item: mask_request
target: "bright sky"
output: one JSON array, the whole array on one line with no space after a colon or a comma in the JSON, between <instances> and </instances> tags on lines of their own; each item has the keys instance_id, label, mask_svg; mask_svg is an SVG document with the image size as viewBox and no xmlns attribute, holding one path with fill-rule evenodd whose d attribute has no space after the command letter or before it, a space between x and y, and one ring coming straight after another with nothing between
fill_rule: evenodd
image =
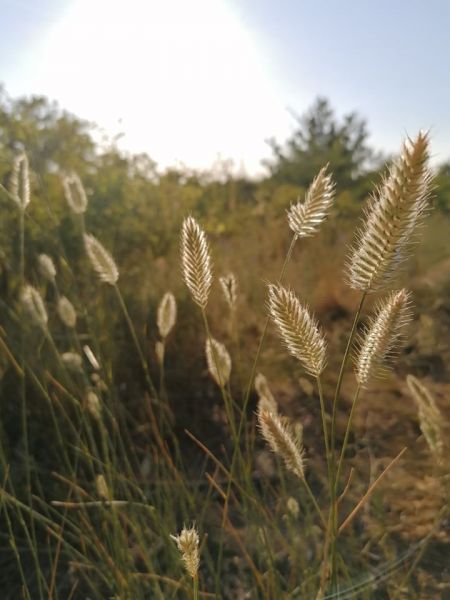
<instances>
[{"instance_id":1,"label":"bright sky","mask_svg":"<svg viewBox=\"0 0 450 600\"><path fill-rule=\"evenodd\" d=\"M96 122L110 135L123 132L120 146L129 150L147 152L162 167L182 163L190 167L207 168L218 158L232 158L236 166L252 174L261 172L260 160L271 154L264 140L272 136L284 141L294 125L288 109L302 114L319 94L329 97L339 116L355 109L368 120L372 145L388 152L397 150L405 133L413 135L420 128L431 128L436 162L450 159L450 2L443 0L199 0L0 0L2 35L0 41L0 78L11 95L43 93L80 117Z\"/></svg>"}]
</instances>

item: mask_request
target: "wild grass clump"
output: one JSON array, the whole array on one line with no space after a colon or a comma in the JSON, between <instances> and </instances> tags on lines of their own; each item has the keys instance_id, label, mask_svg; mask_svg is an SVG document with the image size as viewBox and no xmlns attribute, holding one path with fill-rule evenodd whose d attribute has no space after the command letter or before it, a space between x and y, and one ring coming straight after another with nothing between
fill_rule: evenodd
<instances>
[{"instance_id":1,"label":"wild grass clump","mask_svg":"<svg viewBox=\"0 0 450 600\"><path fill-rule=\"evenodd\" d=\"M31 199L28 161L23 153L13 162L8 196L18 207L18 291L16 301L6 309L7 320L0 330L0 340L20 402L20 419L14 425L17 454L3 438L0 444L2 527L17 585L5 599L119 598L123 600L193 598L289 599L370 597L384 578L389 599L413 589L414 570L448 513L448 467L442 411L422 381L410 374L406 383L417 407L417 421L427 445L436 495L421 542L404 551L382 512L386 482L398 475L415 449L399 446L387 456L377 456L377 444L369 445L355 425L362 402L369 404L377 378L389 376L413 320L412 293L397 283L400 267L408 257L419 226L429 208L432 177L428 163L429 139L426 133L406 142L368 203L363 224L350 251L344 277L360 297L354 296L355 313L336 377L329 371L339 349L336 336L314 316L300 290L286 282L299 245L307 244L333 212L336 188L329 167L322 167L303 197L289 207L286 228L291 230L285 260L267 286L259 307L266 312L256 349L242 343L246 321L240 316L245 281L224 268L215 294L210 240L203 226L191 215L181 223L181 276L196 310L191 315L186 298L159 290L145 316L133 314L135 290L127 294L127 270L90 231L89 199L77 174L64 175L61 187L73 216L84 267L75 274L65 253L37 254L34 271L25 263L26 211ZM288 411L279 391L286 382L269 379L259 370L270 342L270 355L261 371L285 354L284 370L293 373L309 398ZM171 398L173 365L187 372L185 381L200 381L180 391L188 412L187 428L178 419L179 406ZM50 433L38 443L30 437L36 413L44 415ZM214 430L220 439L204 439L196 428L207 408L207 429ZM189 347L179 345L178 332L192 329ZM366 315L367 299L382 292ZM23 464L23 477L16 475L17 464ZM287 351L271 336L275 330Z\"/></svg>"}]
</instances>

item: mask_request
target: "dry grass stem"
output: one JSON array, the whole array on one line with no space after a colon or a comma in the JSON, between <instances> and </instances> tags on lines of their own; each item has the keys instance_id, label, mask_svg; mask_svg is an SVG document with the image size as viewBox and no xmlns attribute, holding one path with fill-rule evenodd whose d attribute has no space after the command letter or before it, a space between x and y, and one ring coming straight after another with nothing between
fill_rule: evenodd
<instances>
[{"instance_id":1,"label":"dry grass stem","mask_svg":"<svg viewBox=\"0 0 450 600\"><path fill-rule=\"evenodd\" d=\"M326 342L315 320L310 314L307 308L303 306L292 291L280 285L269 285L269 311L283 341L291 355L298 359L309 374L318 377L325 368L326 360Z\"/></svg>"},{"instance_id":2,"label":"dry grass stem","mask_svg":"<svg viewBox=\"0 0 450 600\"><path fill-rule=\"evenodd\" d=\"M205 350L208 368L210 374L219 387L225 387L229 381L232 365L230 356L225 346L216 340L212 338L206 341Z\"/></svg>"},{"instance_id":3,"label":"dry grass stem","mask_svg":"<svg viewBox=\"0 0 450 600\"><path fill-rule=\"evenodd\" d=\"M177 309L176 301L174 295L170 292L166 292L163 297L159 305L157 313L157 323L160 334L162 338L166 338L176 323Z\"/></svg>"},{"instance_id":4,"label":"dry grass stem","mask_svg":"<svg viewBox=\"0 0 450 600\"><path fill-rule=\"evenodd\" d=\"M401 344L406 326L411 321L410 294L405 289L391 294L386 299L378 304L375 314L370 320L364 331L360 336L357 343L359 347L357 352L355 368L357 380L360 386L365 386L372 377L382 376L386 372L389 363L398 351Z\"/></svg>"},{"instance_id":5,"label":"dry grass stem","mask_svg":"<svg viewBox=\"0 0 450 600\"><path fill-rule=\"evenodd\" d=\"M99 370L100 366L99 362L96 357L89 345L85 344L83 347L83 351L84 351L86 357L91 365L95 370Z\"/></svg>"},{"instance_id":6,"label":"dry grass stem","mask_svg":"<svg viewBox=\"0 0 450 600\"><path fill-rule=\"evenodd\" d=\"M302 447L298 442L298 437L292 426L279 416L266 410L258 411L258 422L261 433L273 451L282 458L287 469L297 475L300 479L304 480L304 451Z\"/></svg>"},{"instance_id":7,"label":"dry grass stem","mask_svg":"<svg viewBox=\"0 0 450 600\"><path fill-rule=\"evenodd\" d=\"M211 260L208 242L204 232L193 217L187 217L183 223L181 238L181 252L182 272L184 280L191 294L194 301L200 308L205 309L207 304L212 281L212 271Z\"/></svg>"},{"instance_id":8,"label":"dry grass stem","mask_svg":"<svg viewBox=\"0 0 450 600\"><path fill-rule=\"evenodd\" d=\"M428 136L420 132L415 141L409 140L404 143L402 154L393 164L369 204L364 225L357 235L357 240L349 258L347 269L350 286L361 291L369 291L383 288L391 282L399 266L407 256L414 232L427 208L432 179L428 164Z\"/></svg>"},{"instance_id":9,"label":"dry grass stem","mask_svg":"<svg viewBox=\"0 0 450 600\"><path fill-rule=\"evenodd\" d=\"M85 234L84 237L85 247L90 261L100 280L111 285L115 285L117 283L119 276L118 268L112 256L94 236L90 234Z\"/></svg>"},{"instance_id":10,"label":"dry grass stem","mask_svg":"<svg viewBox=\"0 0 450 600\"><path fill-rule=\"evenodd\" d=\"M331 174L327 174L327 166L324 166L319 172L307 190L304 202L299 202L289 208L288 215L288 222L291 229L298 238L311 236L316 233L320 225L327 215L333 202L335 195L335 186Z\"/></svg>"}]
</instances>

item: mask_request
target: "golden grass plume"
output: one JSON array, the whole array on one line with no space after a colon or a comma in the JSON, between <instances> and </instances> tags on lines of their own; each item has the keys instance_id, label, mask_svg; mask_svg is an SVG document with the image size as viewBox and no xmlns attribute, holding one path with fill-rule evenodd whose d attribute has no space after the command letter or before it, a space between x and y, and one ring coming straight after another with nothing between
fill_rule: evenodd
<instances>
[{"instance_id":1,"label":"golden grass plume","mask_svg":"<svg viewBox=\"0 0 450 600\"><path fill-rule=\"evenodd\" d=\"M48 316L42 296L37 289L30 285L26 285L22 290L20 300L23 308L33 323L44 328L46 328L48 320Z\"/></svg>"},{"instance_id":2,"label":"golden grass plume","mask_svg":"<svg viewBox=\"0 0 450 600\"><path fill-rule=\"evenodd\" d=\"M179 535L172 535L170 536L175 542L181 554L187 573L194 579L197 575L200 563L199 546L199 537L197 531L193 525L191 528L184 527Z\"/></svg>"},{"instance_id":3,"label":"golden grass plume","mask_svg":"<svg viewBox=\"0 0 450 600\"><path fill-rule=\"evenodd\" d=\"M102 281L111 285L115 285L117 283L119 276L119 270L112 256L94 236L90 234L84 234L84 241L86 250L92 266L101 280Z\"/></svg>"},{"instance_id":4,"label":"golden grass plume","mask_svg":"<svg viewBox=\"0 0 450 600\"><path fill-rule=\"evenodd\" d=\"M365 221L362 228L358 231L355 244L351 251L347 265L347 277L351 287L366 292L381 289L390 284L399 266L407 258L413 235L428 206L432 177L428 165L428 150L429 142L428 135L421 132L414 141L408 139L404 144L400 157L394 161L375 194L371 199L365 214Z\"/></svg>"},{"instance_id":5,"label":"golden grass plume","mask_svg":"<svg viewBox=\"0 0 450 600\"><path fill-rule=\"evenodd\" d=\"M299 439L298 435L294 430L292 426L287 420L272 412L264 409L258 411L258 424L262 435L272 450L283 459L287 469L297 475L300 479L304 479L304 451Z\"/></svg>"},{"instance_id":6,"label":"golden grass plume","mask_svg":"<svg viewBox=\"0 0 450 600\"><path fill-rule=\"evenodd\" d=\"M194 218L190 216L183 221L181 237L181 254L182 272L184 280L191 294L194 301L200 308L205 309L207 304L212 281L212 270L209 246L205 233Z\"/></svg>"},{"instance_id":7,"label":"golden grass plume","mask_svg":"<svg viewBox=\"0 0 450 600\"><path fill-rule=\"evenodd\" d=\"M11 195L15 201L22 210L26 209L30 202L30 186L29 165L28 158L25 152L20 152L14 159L9 183L9 187Z\"/></svg>"},{"instance_id":8,"label":"golden grass plume","mask_svg":"<svg viewBox=\"0 0 450 600\"><path fill-rule=\"evenodd\" d=\"M77 316L76 310L68 298L62 295L58 300L57 305L57 311L60 318L63 323L69 328L73 328L76 326Z\"/></svg>"},{"instance_id":9,"label":"golden grass plume","mask_svg":"<svg viewBox=\"0 0 450 600\"><path fill-rule=\"evenodd\" d=\"M40 254L38 257L38 265L39 271L43 278L51 283L53 283L55 279L57 273L55 265L53 259L49 255L45 254Z\"/></svg>"},{"instance_id":10,"label":"golden grass plume","mask_svg":"<svg viewBox=\"0 0 450 600\"><path fill-rule=\"evenodd\" d=\"M88 205L88 201L86 193L82 183L79 177L76 173L72 172L71 174L67 175L63 178L63 185L65 197L69 208L76 214L81 214L85 212Z\"/></svg>"},{"instance_id":11,"label":"golden grass plume","mask_svg":"<svg viewBox=\"0 0 450 600\"><path fill-rule=\"evenodd\" d=\"M157 313L157 324L161 338L166 338L176 323L177 311L176 299L171 292L166 292L163 297L159 305Z\"/></svg>"},{"instance_id":12,"label":"golden grass plume","mask_svg":"<svg viewBox=\"0 0 450 600\"><path fill-rule=\"evenodd\" d=\"M206 342L205 351L209 373L219 387L225 387L230 379L232 365L230 356L225 346L221 343L213 338L208 338Z\"/></svg>"},{"instance_id":13,"label":"golden grass plume","mask_svg":"<svg viewBox=\"0 0 450 600\"><path fill-rule=\"evenodd\" d=\"M386 372L389 363L398 351L404 337L405 329L411 318L410 293L404 289L397 292L393 292L385 299L378 303L374 314L370 319L362 334L358 335L355 367L356 377L359 385L365 386L372 377L382 376Z\"/></svg>"},{"instance_id":14,"label":"golden grass plume","mask_svg":"<svg viewBox=\"0 0 450 600\"><path fill-rule=\"evenodd\" d=\"M307 308L301 304L294 292L278 284L269 286L269 313L278 330L283 341L291 355L298 359L308 373L317 378L325 368L326 360L326 341L315 320L310 314Z\"/></svg>"},{"instance_id":15,"label":"golden grass plume","mask_svg":"<svg viewBox=\"0 0 450 600\"><path fill-rule=\"evenodd\" d=\"M444 454L444 440L442 427L443 417L433 397L427 388L416 378L412 375L408 375L406 380L410 392L417 406L420 428L431 451L438 463L442 463Z\"/></svg>"},{"instance_id":16,"label":"golden grass plume","mask_svg":"<svg viewBox=\"0 0 450 600\"><path fill-rule=\"evenodd\" d=\"M316 233L320 225L327 215L333 202L335 195L335 186L331 174L327 173L328 166L324 166L319 172L307 190L304 201L291 206L288 212L288 222L291 229L298 238L307 237L311 236Z\"/></svg>"}]
</instances>

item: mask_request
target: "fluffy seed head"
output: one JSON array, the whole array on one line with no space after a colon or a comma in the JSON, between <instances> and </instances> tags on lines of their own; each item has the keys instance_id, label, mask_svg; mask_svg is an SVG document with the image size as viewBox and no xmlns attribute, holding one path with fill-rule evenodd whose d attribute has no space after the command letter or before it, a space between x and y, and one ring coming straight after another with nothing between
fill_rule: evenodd
<instances>
[{"instance_id":1,"label":"fluffy seed head","mask_svg":"<svg viewBox=\"0 0 450 600\"><path fill-rule=\"evenodd\" d=\"M48 321L48 317L44 302L38 290L30 285L26 285L21 292L21 304L33 323L44 328L46 327Z\"/></svg>"},{"instance_id":2,"label":"fluffy seed head","mask_svg":"<svg viewBox=\"0 0 450 600\"><path fill-rule=\"evenodd\" d=\"M258 410L262 410L264 409L275 414L279 413L278 412L278 407L276 402L271 391L266 378L262 373L258 373L255 378L254 385L257 393L259 397Z\"/></svg>"},{"instance_id":3,"label":"fluffy seed head","mask_svg":"<svg viewBox=\"0 0 450 600\"><path fill-rule=\"evenodd\" d=\"M269 285L269 313L276 326L283 341L291 355L298 359L309 374L316 377L320 375L325 368L326 360L326 344L323 336L315 320L301 303L293 292L280 285Z\"/></svg>"},{"instance_id":4,"label":"fluffy seed head","mask_svg":"<svg viewBox=\"0 0 450 600\"><path fill-rule=\"evenodd\" d=\"M77 371L82 369L82 357L77 353L69 351L61 354L61 359L64 364L67 368L72 370Z\"/></svg>"},{"instance_id":5,"label":"fluffy seed head","mask_svg":"<svg viewBox=\"0 0 450 600\"><path fill-rule=\"evenodd\" d=\"M299 444L298 439L290 424L278 415L263 409L264 410L258 411L258 425L263 436L272 450L282 458L285 464L286 468L302 479L304 478L304 452L301 444Z\"/></svg>"},{"instance_id":6,"label":"fluffy seed head","mask_svg":"<svg viewBox=\"0 0 450 600\"><path fill-rule=\"evenodd\" d=\"M10 193L15 201L22 210L25 210L30 202L30 189L29 166L27 155L23 152L14 157L13 165L10 180Z\"/></svg>"},{"instance_id":7,"label":"fluffy seed head","mask_svg":"<svg viewBox=\"0 0 450 600\"><path fill-rule=\"evenodd\" d=\"M54 282L56 275L56 268L54 263L51 257L45 254L40 254L38 257L38 265L40 273L44 279L50 282Z\"/></svg>"},{"instance_id":8,"label":"fluffy seed head","mask_svg":"<svg viewBox=\"0 0 450 600\"><path fill-rule=\"evenodd\" d=\"M97 395L90 389L86 394L85 398L85 402L86 408L95 420L100 420L102 410L100 401Z\"/></svg>"},{"instance_id":9,"label":"fluffy seed head","mask_svg":"<svg viewBox=\"0 0 450 600\"><path fill-rule=\"evenodd\" d=\"M61 296L58 301L57 306L57 311L59 316L61 320L66 326L70 328L74 328L76 324L77 319L77 315L75 309L72 304L65 296Z\"/></svg>"},{"instance_id":10,"label":"fluffy seed head","mask_svg":"<svg viewBox=\"0 0 450 600\"><path fill-rule=\"evenodd\" d=\"M386 364L396 355L404 337L404 330L411 319L410 294L405 289L398 292L392 292L385 300L378 304L374 315L370 320L364 331L358 338L357 344L358 348L355 367L357 381L362 386L366 385L371 377L382 376L386 371Z\"/></svg>"},{"instance_id":11,"label":"fluffy seed head","mask_svg":"<svg viewBox=\"0 0 450 600\"><path fill-rule=\"evenodd\" d=\"M91 263L101 281L105 282L111 285L115 285L117 283L119 276L118 268L112 256L94 236L90 234L85 234L84 239L86 250Z\"/></svg>"},{"instance_id":12,"label":"fluffy seed head","mask_svg":"<svg viewBox=\"0 0 450 600\"><path fill-rule=\"evenodd\" d=\"M229 354L224 345L212 338L207 340L205 349L208 368L210 374L219 387L225 387L229 380L231 372L231 359Z\"/></svg>"},{"instance_id":13,"label":"fluffy seed head","mask_svg":"<svg viewBox=\"0 0 450 600\"><path fill-rule=\"evenodd\" d=\"M181 257L183 278L192 296L195 303L203 309L206 307L212 282L212 271L209 247L205 233L200 227L194 218L188 217L183 221L181 240Z\"/></svg>"},{"instance_id":14,"label":"fluffy seed head","mask_svg":"<svg viewBox=\"0 0 450 600\"><path fill-rule=\"evenodd\" d=\"M162 338L166 338L174 326L176 321L177 313L177 307L174 295L170 292L166 292L163 297L159 305L157 315L157 323L160 334Z\"/></svg>"},{"instance_id":15,"label":"fluffy seed head","mask_svg":"<svg viewBox=\"0 0 450 600\"><path fill-rule=\"evenodd\" d=\"M225 299L231 310L235 309L237 298L237 283L236 278L234 274L230 272L230 273L225 276L220 277L219 280Z\"/></svg>"},{"instance_id":16,"label":"fluffy seed head","mask_svg":"<svg viewBox=\"0 0 450 600\"><path fill-rule=\"evenodd\" d=\"M415 232L428 206L432 178L428 165L428 136L420 132L415 141L409 140L404 143L402 155L395 161L384 178L376 194L372 197L366 212L364 225L358 233L356 242L350 254L347 266L347 277L352 288L364 291L370 291L384 288L392 281L400 264L406 259Z\"/></svg>"},{"instance_id":17,"label":"fluffy seed head","mask_svg":"<svg viewBox=\"0 0 450 600\"><path fill-rule=\"evenodd\" d=\"M296 499L292 497L289 497L286 503L286 507L288 511L292 516L292 517L296 518L299 516L300 510L299 505Z\"/></svg>"},{"instance_id":18,"label":"fluffy seed head","mask_svg":"<svg viewBox=\"0 0 450 600\"><path fill-rule=\"evenodd\" d=\"M333 202L335 194L335 186L331 174L327 173L327 166L324 166L319 172L308 189L304 201L291 206L288 212L288 222L291 229L297 237L308 237L313 235L318 229L323 220L325 219Z\"/></svg>"},{"instance_id":19,"label":"fluffy seed head","mask_svg":"<svg viewBox=\"0 0 450 600\"><path fill-rule=\"evenodd\" d=\"M444 446L442 426L443 418L441 413L434 399L426 387L417 379L409 374L406 381L410 392L417 406L420 425L420 428L431 451L438 463L442 463L444 456Z\"/></svg>"},{"instance_id":20,"label":"fluffy seed head","mask_svg":"<svg viewBox=\"0 0 450 600\"><path fill-rule=\"evenodd\" d=\"M69 207L75 214L81 214L85 212L88 204L88 200L83 186L79 177L76 173L72 173L63 178L63 185L65 197Z\"/></svg>"},{"instance_id":21,"label":"fluffy seed head","mask_svg":"<svg viewBox=\"0 0 450 600\"><path fill-rule=\"evenodd\" d=\"M181 554L187 573L193 578L195 578L198 572L200 562L199 551L199 536L194 526L188 529L184 527L179 535L171 535L171 537L175 542Z\"/></svg>"}]
</instances>

